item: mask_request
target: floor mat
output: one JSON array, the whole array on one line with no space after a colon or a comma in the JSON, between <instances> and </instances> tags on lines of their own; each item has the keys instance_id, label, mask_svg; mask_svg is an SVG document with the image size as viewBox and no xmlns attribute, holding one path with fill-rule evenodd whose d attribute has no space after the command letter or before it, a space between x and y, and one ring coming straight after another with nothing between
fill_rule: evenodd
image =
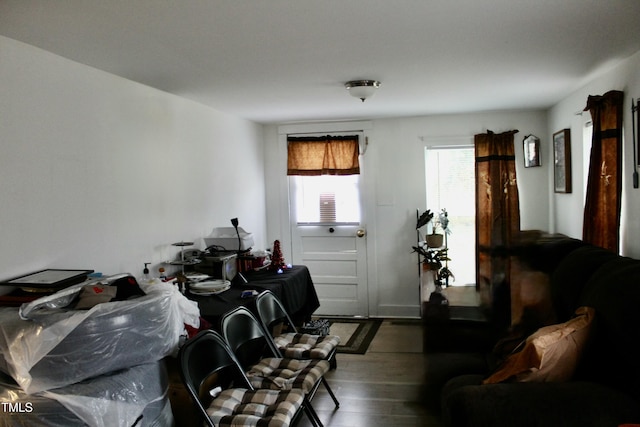
<instances>
[{"instance_id":1,"label":"floor mat","mask_svg":"<svg viewBox=\"0 0 640 427\"><path fill-rule=\"evenodd\" d=\"M379 328L382 323L381 319L335 319L329 319L331 324L330 329L330 334L340 336L341 342L337 349L337 353L361 354L365 354L368 349L371 342L375 336Z\"/></svg>"}]
</instances>

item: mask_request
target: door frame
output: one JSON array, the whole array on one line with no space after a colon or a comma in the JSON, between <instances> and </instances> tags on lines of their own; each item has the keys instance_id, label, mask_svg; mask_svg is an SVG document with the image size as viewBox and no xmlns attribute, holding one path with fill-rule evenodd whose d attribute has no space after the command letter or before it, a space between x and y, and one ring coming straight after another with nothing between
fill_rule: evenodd
<instances>
[{"instance_id":1,"label":"door frame","mask_svg":"<svg viewBox=\"0 0 640 427\"><path fill-rule=\"evenodd\" d=\"M371 142L370 133L374 124L370 121L353 121L347 122L304 123L278 126L278 147L279 157L283 163L283 173L279 175L279 199L282 205L279 224L282 248L285 253L285 259L292 259L292 241L289 199L289 182L286 172L287 146L287 135L292 134L350 132L362 132L364 140L360 142L362 167L372 172L375 163L372 157L375 153L375 149L371 149ZM376 228L375 173L364 173L365 178L361 184L362 210L362 221L366 228L367 235L366 243L368 260L367 265L368 312L370 317L376 317L378 313L378 296L379 292L377 278L376 263L377 255L375 242Z\"/></svg>"}]
</instances>

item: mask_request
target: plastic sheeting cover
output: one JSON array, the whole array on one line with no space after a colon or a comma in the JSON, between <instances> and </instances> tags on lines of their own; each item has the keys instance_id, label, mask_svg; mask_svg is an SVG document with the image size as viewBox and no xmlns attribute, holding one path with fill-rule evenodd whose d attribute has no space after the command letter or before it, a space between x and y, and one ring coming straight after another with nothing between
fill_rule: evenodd
<instances>
[{"instance_id":1,"label":"plastic sheeting cover","mask_svg":"<svg viewBox=\"0 0 640 427\"><path fill-rule=\"evenodd\" d=\"M176 354L181 340L185 335L185 324L195 327L199 327L199 311L196 303L185 298L173 284L160 283L142 287L147 295L136 299L99 304L88 310L68 310L57 306L30 313L31 320L21 320L17 308L0 308L0 369L12 376L21 388L29 394L73 384L83 380L120 369L159 360L166 356ZM61 291L69 295L69 289ZM55 299L55 294L47 299Z\"/></svg>"},{"instance_id":2,"label":"plastic sheeting cover","mask_svg":"<svg viewBox=\"0 0 640 427\"><path fill-rule=\"evenodd\" d=\"M122 370L61 388L30 395L10 384L0 383L0 401L10 409L0 412L0 426L20 426L79 427L88 425L94 427L130 426L151 427L173 425L173 419L167 394L168 386L168 377L163 362L154 362Z\"/></svg>"}]
</instances>

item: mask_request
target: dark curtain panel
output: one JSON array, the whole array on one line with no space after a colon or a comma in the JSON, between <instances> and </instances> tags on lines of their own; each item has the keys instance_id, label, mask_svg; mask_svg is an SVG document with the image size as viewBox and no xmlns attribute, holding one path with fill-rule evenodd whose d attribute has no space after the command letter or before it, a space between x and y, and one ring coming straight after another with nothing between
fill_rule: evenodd
<instances>
[{"instance_id":1,"label":"dark curtain panel","mask_svg":"<svg viewBox=\"0 0 640 427\"><path fill-rule=\"evenodd\" d=\"M601 96L589 96L585 110L590 112L593 123L593 132L583 226L583 241L602 247L618 253L619 249L622 177L622 132L623 102L624 94L620 91L611 91Z\"/></svg>"},{"instance_id":2,"label":"dark curtain panel","mask_svg":"<svg viewBox=\"0 0 640 427\"><path fill-rule=\"evenodd\" d=\"M517 129L499 134L489 131L485 134L475 134L476 209L476 285L480 293L482 305L488 310L493 320L502 325L507 325L510 320L510 293L509 288L510 266L508 250L511 240L516 237L520 227L519 198L516 177L514 135Z\"/></svg>"},{"instance_id":3,"label":"dark curtain panel","mask_svg":"<svg viewBox=\"0 0 640 427\"><path fill-rule=\"evenodd\" d=\"M288 137L288 175L304 175L308 176L327 175L350 175L359 174L359 146L357 134L348 136L297 137Z\"/></svg>"}]
</instances>

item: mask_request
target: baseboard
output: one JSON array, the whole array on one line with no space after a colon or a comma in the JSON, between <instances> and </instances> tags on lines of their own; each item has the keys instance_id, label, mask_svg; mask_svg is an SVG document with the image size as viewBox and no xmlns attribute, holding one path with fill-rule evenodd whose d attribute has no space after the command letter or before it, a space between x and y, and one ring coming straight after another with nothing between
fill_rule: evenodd
<instances>
[{"instance_id":1,"label":"baseboard","mask_svg":"<svg viewBox=\"0 0 640 427\"><path fill-rule=\"evenodd\" d=\"M377 311L376 317L387 318L420 318L421 314L419 305L379 305Z\"/></svg>"}]
</instances>

